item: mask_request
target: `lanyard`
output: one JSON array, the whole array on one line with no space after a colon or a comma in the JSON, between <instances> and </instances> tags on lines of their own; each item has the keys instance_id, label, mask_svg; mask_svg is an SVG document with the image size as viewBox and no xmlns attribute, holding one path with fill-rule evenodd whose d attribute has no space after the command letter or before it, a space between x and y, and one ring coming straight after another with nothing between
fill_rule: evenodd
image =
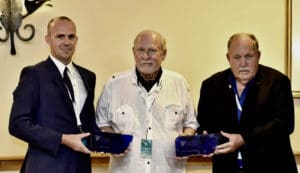
<instances>
[{"instance_id":1,"label":"lanyard","mask_svg":"<svg viewBox=\"0 0 300 173\"><path fill-rule=\"evenodd\" d=\"M230 75L230 81L233 87L234 92L235 94L235 98L237 109L237 117L239 122L241 117L242 112L242 108L248 91L254 80L251 80L246 86L241 95L240 97L238 94L238 92L235 77L234 79L233 75Z\"/></svg>"},{"instance_id":2,"label":"lanyard","mask_svg":"<svg viewBox=\"0 0 300 173\"><path fill-rule=\"evenodd\" d=\"M235 98L237 109L237 118L240 123L241 113L242 115L243 106L245 99L246 96L249 89L254 82L253 81L255 80L252 80L247 84L240 97L239 97L237 88L236 81L233 75L231 73L230 77L230 81L233 87L234 92L235 94ZM240 151L238 151L237 163L238 169L242 169L243 167L243 159Z\"/></svg>"},{"instance_id":3,"label":"lanyard","mask_svg":"<svg viewBox=\"0 0 300 173\"><path fill-rule=\"evenodd\" d=\"M146 139L152 139L152 134L151 130L152 122L153 115L152 114L153 105L159 94L159 90L160 91L162 87L161 82L159 86L154 85L152 90L148 93L144 88L140 87L140 94L143 99L144 99L146 106Z\"/></svg>"},{"instance_id":4,"label":"lanyard","mask_svg":"<svg viewBox=\"0 0 300 173\"><path fill-rule=\"evenodd\" d=\"M237 117L239 122L240 120L240 119L242 111L242 106L244 102L246 94L246 91L244 90L241 96L242 97L239 97L237 92L235 90L235 96L236 104L238 109L237 110Z\"/></svg>"}]
</instances>

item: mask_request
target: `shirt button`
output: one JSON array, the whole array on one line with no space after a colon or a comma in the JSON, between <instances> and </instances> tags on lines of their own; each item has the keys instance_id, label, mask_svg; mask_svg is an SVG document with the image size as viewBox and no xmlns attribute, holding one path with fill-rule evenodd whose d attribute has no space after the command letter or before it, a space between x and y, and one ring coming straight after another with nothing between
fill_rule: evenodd
<instances>
[{"instance_id":1,"label":"shirt button","mask_svg":"<svg viewBox=\"0 0 300 173\"><path fill-rule=\"evenodd\" d=\"M148 127L149 130L151 130L151 127Z\"/></svg>"},{"instance_id":2,"label":"shirt button","mask_svg":"<svg viewBox=\"0 0 300 173\"><path fill-rule=\"evenodd\" d=\"M148 161L147 164L150 164L150 161Z\"/></svg>"}]
</instances>

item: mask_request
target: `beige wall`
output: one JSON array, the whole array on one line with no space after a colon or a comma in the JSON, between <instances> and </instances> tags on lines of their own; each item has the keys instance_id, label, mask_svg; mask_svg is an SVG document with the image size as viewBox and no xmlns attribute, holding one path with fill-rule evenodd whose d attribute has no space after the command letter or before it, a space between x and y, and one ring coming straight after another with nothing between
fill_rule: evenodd
<instances>
[{"instance_id":1,"label":"beige wall","mask_svg":"<svg viewBox=\"0 0 300 173\"><path fill-rule=\"evenodd\" d=\"M167 0L154 0L150 1L142 0L52 0L53 8L44 6L23 21L23 25L29 23L33 24L36 29L35 37L30 42L23 42L15 37L17 56L11 56L9 52L10 48L10 42L0 42L0 94L1 98L0 111L0 157L7 156L21 155L25 152L26 144L10 136L7 131L9 115L12 99L12 93L17 83L20 71L24 66L34 64L46 58L48 54L48 47L44 41L46 25L49 19L58 15L66 15L74 19L78 27L79 41L74 61L91 69L97 74L96 97L95 103L105 81L115 72L132 68L134 63L131 49L133 40L136 34L143 29L153 29L162 33L167 38L168 55L163 65L167 68L178 71L184 75L190 84L193 93L195 106L198 102L200 83L206 78L213 73L228 67L225 57L226 49L226 41L231 34L237 32L251 32L256 34L260 42L262 54L261 63L285 72L286 50L286 0ZM296 133L292 136L294 149L300 152L299 140L300 132L299 122L300 102L295 100L297 126ZM20 31L23 35L28 34L22 28ZM0 37L4 38L4 33L0 29Z\"/></svg>"}]
</instances>

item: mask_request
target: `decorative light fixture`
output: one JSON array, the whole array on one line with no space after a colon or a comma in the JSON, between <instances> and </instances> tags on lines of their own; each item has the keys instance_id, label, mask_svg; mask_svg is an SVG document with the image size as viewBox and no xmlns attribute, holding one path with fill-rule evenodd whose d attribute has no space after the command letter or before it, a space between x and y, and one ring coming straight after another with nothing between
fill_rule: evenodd
<instances>
[{"instance_id":1,"label":"decorative light fixture","mask_svg":"<svg viewBox=\"0 0 300 173\"><path fill-rule=\"evenodd\" d=\"M53 6L48 2L52 0L25 0L23 5L21 0L1 0L0 3L0 31L4 29L5 34L3 39L0 36L0 41L5 42L10 38L11 47L10 51L11 55L16 55L16 52L14 40L14 36L16 33L16 35L20 40L24 41L28 41L32 39L34 37L35 33L35 27L31 24L25 24L23 28L24 30L29 29L31 30L31 34L27 37L20 36L19 29L22 23L23 18L24 19L34 12L43 5L45 5L51 7ZM23 7L27 8L26 9L26 14L23 15L21 12Z\"/></svg>"}]
</instances>

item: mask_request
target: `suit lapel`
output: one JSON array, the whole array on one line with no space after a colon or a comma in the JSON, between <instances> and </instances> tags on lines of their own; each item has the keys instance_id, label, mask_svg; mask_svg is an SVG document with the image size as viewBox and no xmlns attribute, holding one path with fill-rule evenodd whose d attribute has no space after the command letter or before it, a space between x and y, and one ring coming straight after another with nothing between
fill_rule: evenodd
<instances>
[{"instance_id":1,"label":"suit lapel","mask_svg":"<svg viewBox=\"0 0 300 173\"><path fill-rule=\"evenodd\" d=\"M75 114L72 102L69 96L67 88L65 86L64 82L58 69L54 63L49 57L46 61L48 68L48 72L50 79L55 86L58 87L58 92L60 92L62 96L63 100L65 100L66 103L68 108Z\"/></svg>"},{"instance_id":2,"label":"suit lapel","mask_svg":"<svg viewBox=\"0 0 300 173\"><path fill-rule=\"evenodd\" d=\"M86 89L87 95L86 99L85 100L81 111L79 115L80 115L80 118L82 122L82 113L86 106L86 104L90 98L91 96L91 89L90 84L88 78L89 80L89 77L87 73L79 66L74 63L73 64L79 73L82 79L84 85Z\"/></svg>"}]
</instances>

